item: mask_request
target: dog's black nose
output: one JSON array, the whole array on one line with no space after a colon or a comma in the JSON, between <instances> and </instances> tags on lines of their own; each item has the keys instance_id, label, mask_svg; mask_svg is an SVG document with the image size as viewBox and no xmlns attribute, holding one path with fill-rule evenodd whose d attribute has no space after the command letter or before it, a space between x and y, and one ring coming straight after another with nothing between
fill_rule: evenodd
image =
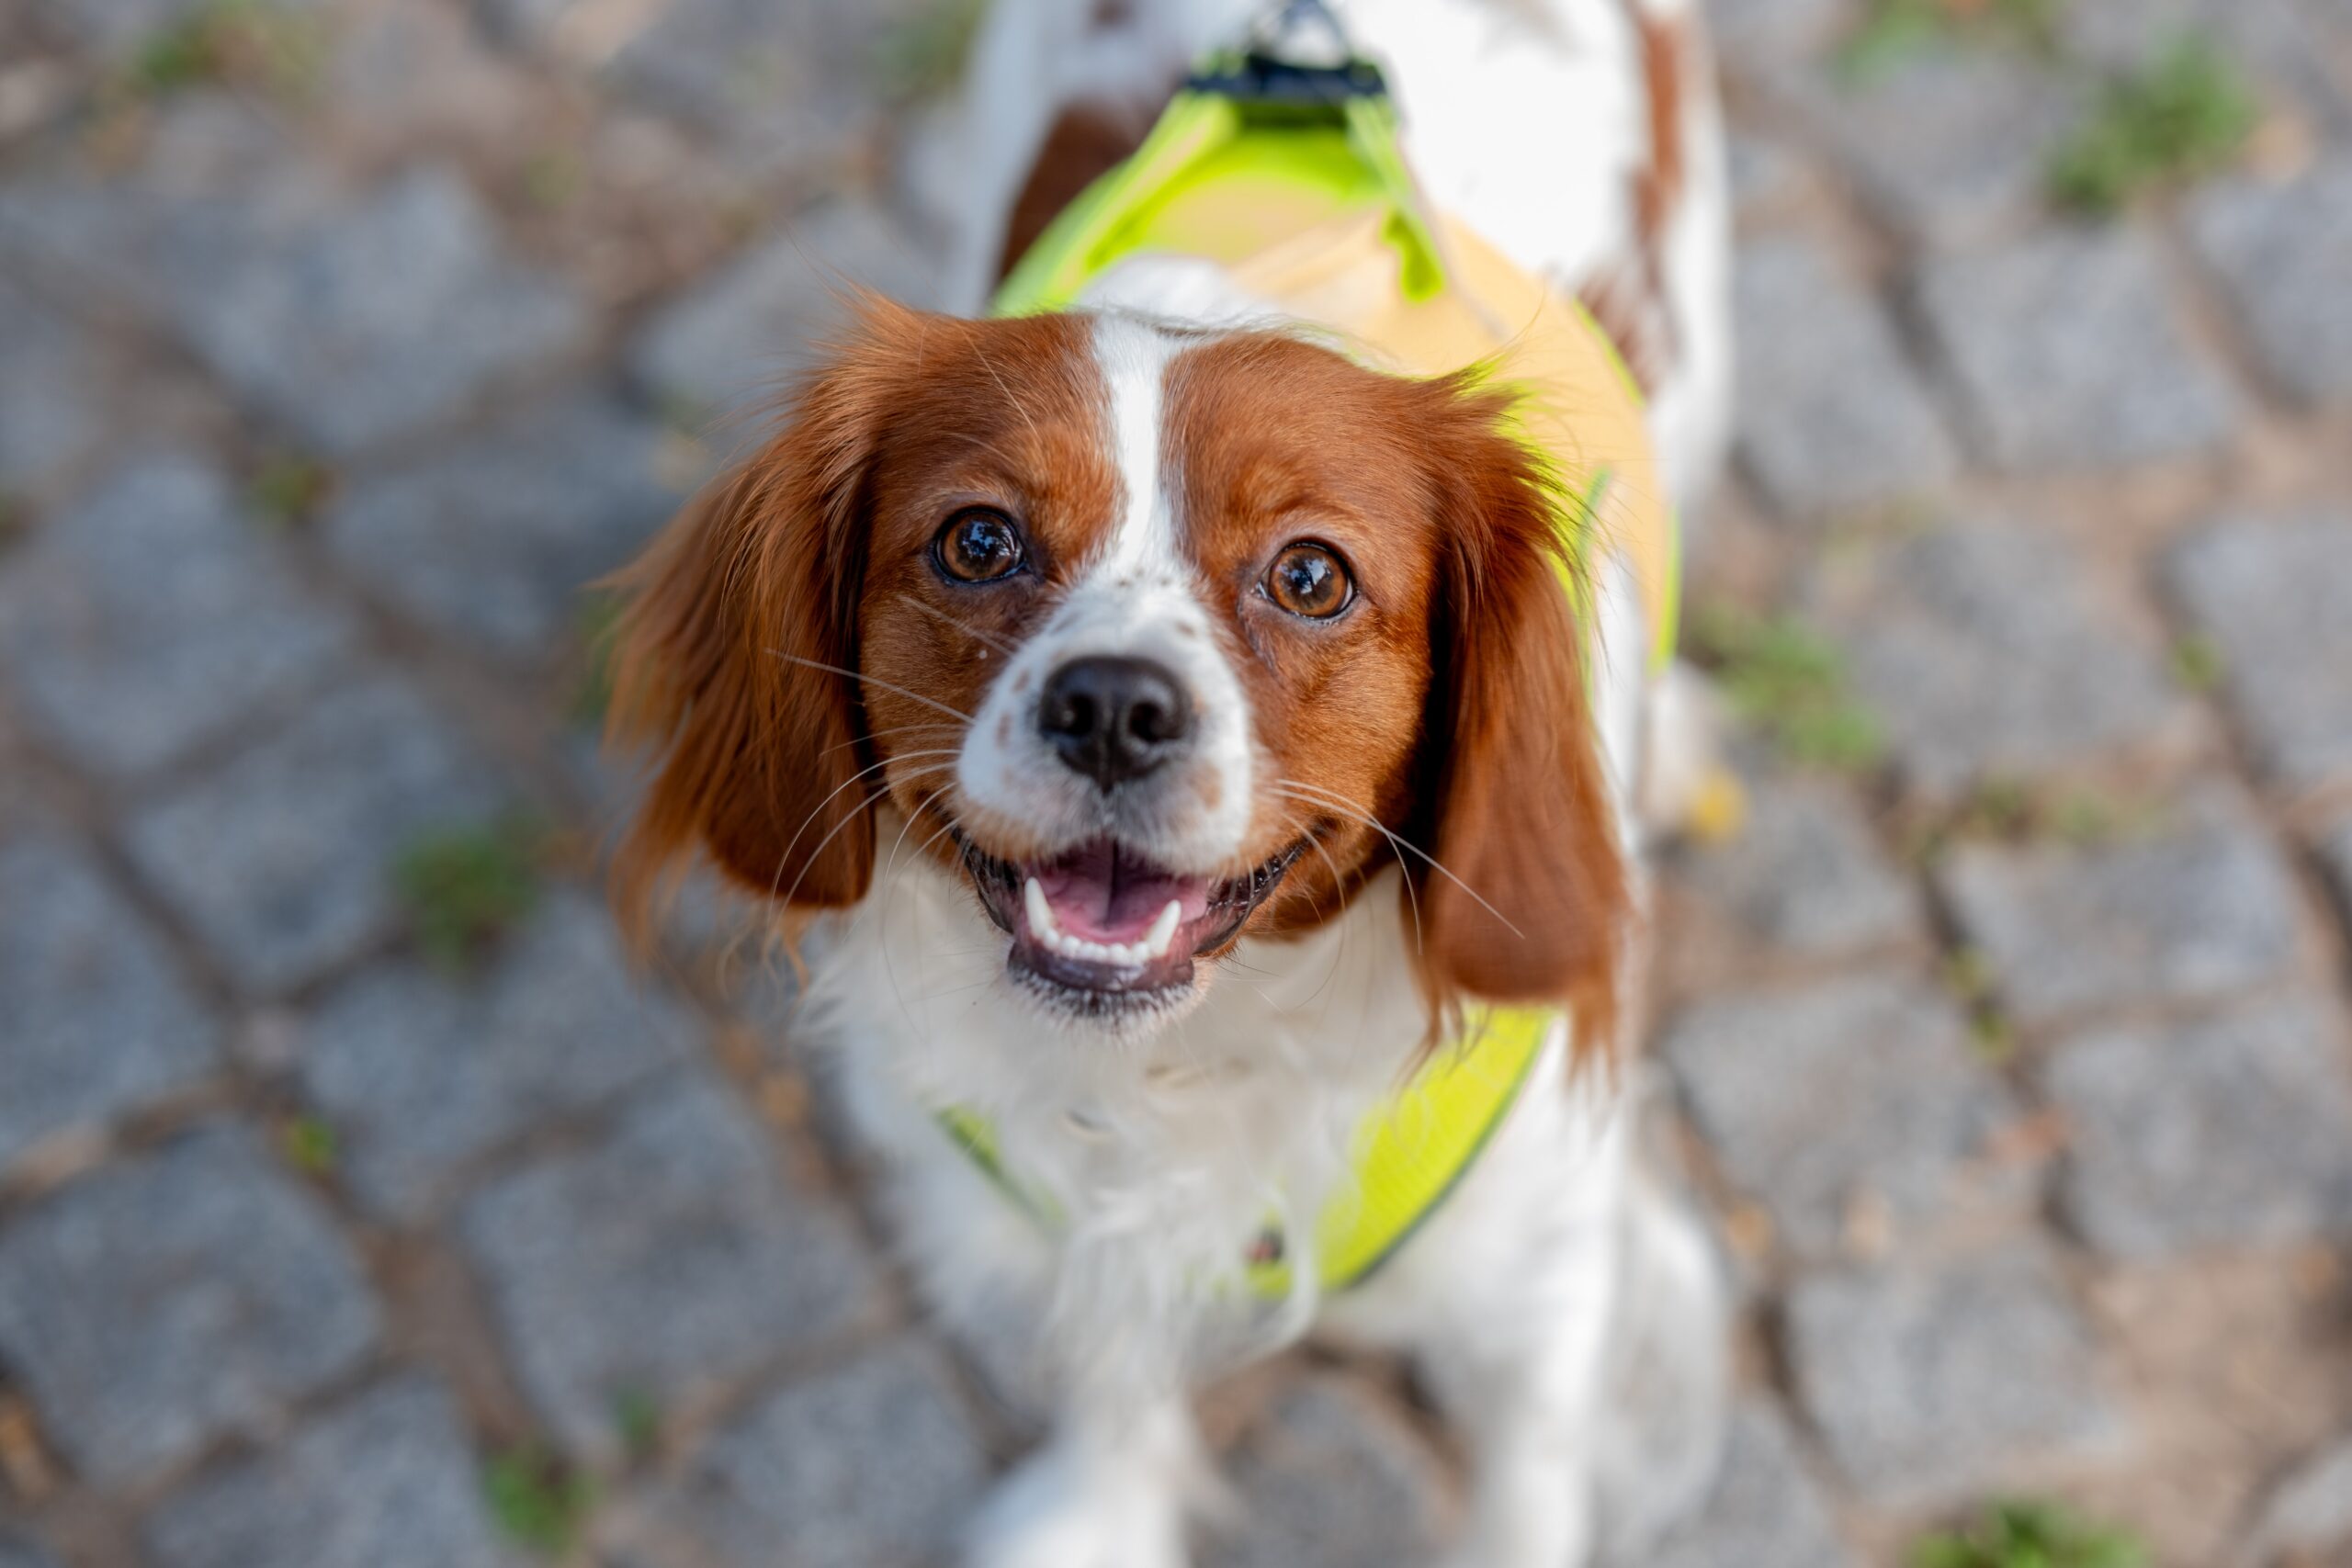
<instances>
[{"instance_id":1,"label":"dog's black nose","mask_svg":"<svg viewBox=\"0 0 2352 1568\"><path fill-rule=\"evenodd\" d=\"M1063 664L1047 682L1037 715L1040 732L1071 769L1094 780L1103 789L1146 775L1185 750L1193 731L1193 705L1175 675L1159 663L1134 658L1088 657Z\"/></svg>"}]
</instances>

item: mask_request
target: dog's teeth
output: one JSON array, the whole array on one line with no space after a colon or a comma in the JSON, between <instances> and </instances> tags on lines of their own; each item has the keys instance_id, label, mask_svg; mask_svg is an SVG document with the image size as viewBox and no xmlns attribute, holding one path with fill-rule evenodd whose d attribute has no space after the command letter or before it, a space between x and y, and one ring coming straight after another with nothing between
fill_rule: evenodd
<instances>
[{"instance_id":1,"label":"dog's teeth","mask_svg":"<svg viewBox=\"0 0 2352 1568\"><path fill-rule=\"evenodd\" d=\"M1135 968L1166 955L1182 918L1181 907L1171 900L1144 934L1130 943L1101 942L1062 930L1037 878L1028 877L1023 887L1023 905L1030 934L1045 950L1080 962Z\"/></svg>"},{"instance_id":2,"label":"dog's teeth","mask_svg":"<svg viewBox=\"0 0 2352 1568\"><path fill-rule=\"evenodd\" d=\"M1182 910L1179 901L1171 899L1161 911L1145 935L1135 946L1138 960L1157 960L1166 955L1170 947L1175 931L1182 919Z\"/></svg>"},{"instance_id":3,"label":"dog's teeth","mask_svg":"<svg viewBox=\"0 0 2352 1568\"><path fill-rule=\"evenodd\" d=\"M1026 880L1024 887L1024 906L1032 933L1049 947L1053 947L1061 934L1056 922L1051 907L1037 878L1031 877Z\"/></svg>"}]
</instances>

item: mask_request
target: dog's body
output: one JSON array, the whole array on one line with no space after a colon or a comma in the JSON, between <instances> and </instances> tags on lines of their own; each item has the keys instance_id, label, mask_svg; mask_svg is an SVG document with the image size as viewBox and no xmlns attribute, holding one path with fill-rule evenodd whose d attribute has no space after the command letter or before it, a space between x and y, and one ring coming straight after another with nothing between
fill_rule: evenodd
<instances>
[{"instance_id":1,"label":"dog's body","mask_svg":"<svg viewBox=\"0 0 2352 1568\"><path fill-rule=\"evenodd\" d=\"M1719 468L1730 425L1729 196L1713 70L1696 0L1351 0L1338 8L1358 47L1381 62L1405 117L1414 175L1437 209L1454 215L1564 294L1592 304L1648 389L1654 434L1679 502L1694 503ZM1272 8L1267 0L999 0L978 39L960 111L944 136L933 181L955 211L947 306L961 315L984 311L1001 273L1082 181L1138 141L1172 87L1205 51L1238 41Z\"/></svg>"},{"instance_id":2,"label":"dog's body","mask_svg":"<svg viewBox=\"0 0 2352 1568\"><path fill-rule=\"evenodd\" d=\"M1577 1568L1606 1535L1635 1539L1705 1471L1724 1356L1704 1244L1640 1169L1619 1045L1638 950L1637 799L1660 789L1653 626L1628 571L1597 559L1580 627L1553 580L1555 511L1521 452L1491 432L1500 403L1457 384L1400 383L1263 332L1233 332L1213 282L1152 266L1121 268L1084 302L1122 312L974 326L884 310L805 394L779 442L689 513L642 569L622 657L621 729L667 749L631 857L641 878L695 849L782 903L842 910L813 934L807 1031L831 1043L854 1122L888 1162L903 1249L936 1310L953 1321L1024 1324L1059 1424L976 1528L975 1560L1003 1568L1174 1568L1206 1476L1182 1400L1189 1380L1318 1330L1411 1354L1464 1433L1475 1472L1464 1568ZM1559 291L1592 302L1648 387L1655 440L1679 498L1704 487L1726 426L1722 174L1700 40L1679 0L1360 0L1345 13L1359 45L1388 66L1426 196ZM981 37L960 131L963 307L975 311L1052 189L1125 150L1195 54L1241 36L1260 8L1236 0L999 0ZM1271 1224L1296 1247L1353 1179L1350 1141L1477 998L1571 1004L1485 1151L1374 1274L1327 1296L1304 1255L1280 1300L1236 1288L1235 1263ZM989 1128L989 1162L942 1129L949 1107ZM1611 1392L1639 1376L1655 1407L1635 1423Z\"/></svg>"}]
</instances>

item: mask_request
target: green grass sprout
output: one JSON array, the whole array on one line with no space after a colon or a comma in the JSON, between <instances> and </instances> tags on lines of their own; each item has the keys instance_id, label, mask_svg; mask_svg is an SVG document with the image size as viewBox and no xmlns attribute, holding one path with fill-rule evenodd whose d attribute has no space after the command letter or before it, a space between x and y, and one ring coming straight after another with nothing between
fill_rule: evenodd
<instances>
[{"instance_id":1,"label":"green grass sprout","mask_svg":"<svg viewBox=\"0 0 2352 1568\"><path fill-rule=\"evenodd\" d=\"M494 1522L510 1540L538 1554L554 1558L567 1553L577 1541L597 1498L593 1480L576 1471L547 1449L536 1444L524 1444L492 1457L483 1477L484 1495Z\"/></svg>"},{"instance_id":2,"label":"green grass sprout","mask_svg":"<svg viewBox=\"0 0 2352 1568\"><path fill-rule=\"evenodd\" d=\"M2149 190L2185 183L2222 165L2238 152L2259 119L2256 100L2230 60L2201 37L2183 39L2142 69L2109 79L2090 114L2052 153L2048 183L2054 201L2066 209L2092 216L2112 215Z\"/></svg>"},{"instance_id":3,"label":"green grass sprout","mask_svg":"<svg viewBox=\"0 0 2352 1568\"><path fill-rule=\"evenodd\" d=\"M1837 56L1837 70L1849 84L1867 84L1918 58L1955 46L2003 46L2024 49L2046 57L2057 51L2059 0L1872 0L1860 23L1846 38Z\"/></svg>"},{"instance_id":4,"label":"green grass sprout","mask_svg":"<svg viewBox=\"0 0 2352 1568\"><path fill-rule=\"evenodd\" d=\"M1876 716L1851 693L1838 651L1812 629L1789 616L1762 616L1726 605L1706 606L1691 618L1689 641L1692 650L1713 672L1732 708L1767 735L1791 760L1811 766L1851 770L1874 766L1883 752L1883 735Z\"/></svg>"},{"instance_id":5,"label":"green grass sprout","mask_svg":"<svg viewBox=\"0 0 2352 1568\"><path fill-rule=\"evenodd\" d=\"M2148 1560L2145 1547L2130 1533L2091 1522L2054 1504L2010 1500L1991 1505L1981 1518L1964 1530L1930 1536L1915 1546L1912 1568L2142 1568Z\"/></svg>"},{"instance_id":6,"label":"green grass sprout","mask_svg":"<svg viewBox=\"0 0 2352 1568\"><path fill-rule=\"evenodd\" d=\"M306 96L315 87L325 60L324 40L317 20L263 0L209 0L146 39L130 63L127 85L133 92L150 96L164 96L203 85L238 85L288 96Z\"/></svg>"},{"instance_id":7,"label":"green grass sprout","mask_svg":"<svg viewBox=\"0 0 2352 1568\"><path fill-rule=\"evenodd\" d=\"M395 861L392 881L421 949L435 965L456 973L469 969L490 944L526 918L537 902L540 864L548 836L543 826L526 815L511 814L492 824L433 832L410 842Z\"/></svg>"}]
</instances>

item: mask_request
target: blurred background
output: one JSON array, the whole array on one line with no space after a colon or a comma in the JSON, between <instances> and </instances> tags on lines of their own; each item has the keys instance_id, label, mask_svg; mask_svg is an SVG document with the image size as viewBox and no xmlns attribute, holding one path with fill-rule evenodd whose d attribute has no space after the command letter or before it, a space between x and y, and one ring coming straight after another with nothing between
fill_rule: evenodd
<instances>
[{"instance_id":1,"label":"blurred background","mask_svg":"<svg viewBox=\"0 0 2352 1568\"><path fill-rule=\"evenodd\" d=\"M689 897L648 981L633 980L598 897L597 851L628 781L594 758L601 606L581 585L625 558L738 438L727 422L825 318L824 268L922 303L937 255L926 137L978 6L965 0L6 0L0 6L0 1568L908 1567L928 1562L1036 1416L1001 1346L946 1344L915 1319L860 1171L790 1046L789 985L717 897ZM1668 867L1657 1020L1673 1121L1740 1285L1746 1393L1724 1481L1652 1563L1668 1568L2352 1564L2352 6L2344 0L1717 0L1739 203L1740 426L1736 476L1692 531L1690 643L1743 720L1746 829ZM1410 1563L1453 1509L1451 1453L1389 1371L1299 1358L1216 1393L1208 1417L1250 1514L1204 1555L1226 1568Z\"/></svg>"}]
</instances>

